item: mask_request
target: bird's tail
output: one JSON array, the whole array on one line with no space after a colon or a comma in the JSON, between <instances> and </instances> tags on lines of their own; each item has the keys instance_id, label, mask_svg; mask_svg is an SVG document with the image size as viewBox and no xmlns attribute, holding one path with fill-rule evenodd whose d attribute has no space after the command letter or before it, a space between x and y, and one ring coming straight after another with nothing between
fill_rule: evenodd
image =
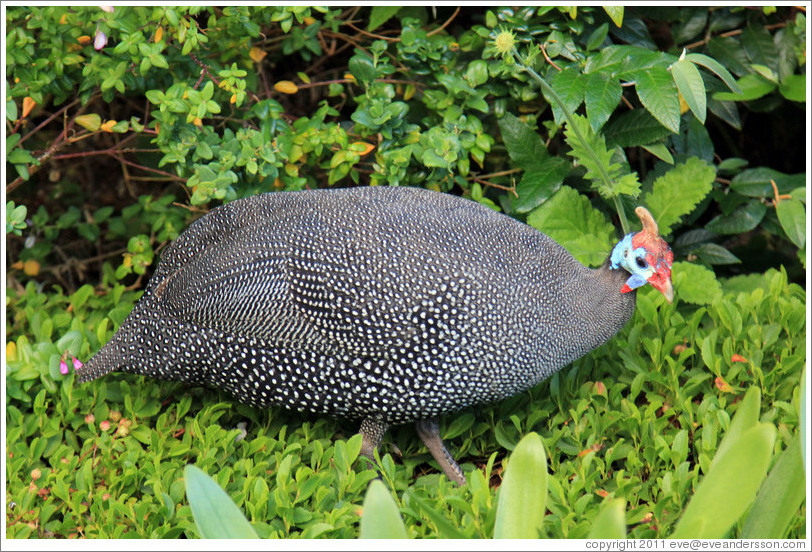
<instances>
[{"instance_id":1,"label":"bird's tail","mask_svg":"<svg viewBox=\"0 0 812 552\"><path fill-rule=\"evenodd\" d=\"M89 361L76 371L78 377L78 381L82 383L90 381L114 371L124 366L126 361L123 333L120 329L111 339L108 343L101 348Z\"/></svg>"}]
</instances>

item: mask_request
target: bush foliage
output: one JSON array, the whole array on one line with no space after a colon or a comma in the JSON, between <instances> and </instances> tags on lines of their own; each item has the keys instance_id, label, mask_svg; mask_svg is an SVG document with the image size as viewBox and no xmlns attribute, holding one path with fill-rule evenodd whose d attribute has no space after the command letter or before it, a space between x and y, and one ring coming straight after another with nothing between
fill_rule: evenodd
<instances>
[{"instance_id":1,"label":"bush foliage","mask_svg":"<svg viewBox=\"0 0 812 552\"><path fill-rule=\"evenodd\" d=\"M794 7L575 7L469 8L402 6L351 7L9 6L7 18L6 391L7 537L211 537L195 518L206 515L207 501L231 505L228 528L244 536L352 538L380 534L360 517L364 507L390 515L393 532L414 537L490 537L516 528L516 490L503 467L531 462L505 460L527 435L550 471L535 533L549 537L706 535L805 537L806 506L790 482L804 481L797 455L805 453L802 375L805 359L806 182L802 115L806 108L805 11ZM395 428L386 439L377 469L358 458L361 444L353 422L309 418L279 409L253 410L218 392L119 374L83 386L75 382L70 359L87 359L107 341L137 300L159 252L195 218L223 202L263 192L354 185L417 186L462 195L517 218L555 238L586 265L599 265L620 236L634 229L627 212L646 204L674 249L674 305L650 290L639 292L636 317L614 340L531 390L497 404L446 417L442 433L470 478L458 489L441 476L411 427ZM748 514L737 516L717 535L693 522L714 507L710 497L730 490L710 476L716 459L759 491ZM757 443L767 470L757 473L725 458L725 443ZM770 507L774 496L788 496L782 510Z\"/></svg>"}]
</instances>

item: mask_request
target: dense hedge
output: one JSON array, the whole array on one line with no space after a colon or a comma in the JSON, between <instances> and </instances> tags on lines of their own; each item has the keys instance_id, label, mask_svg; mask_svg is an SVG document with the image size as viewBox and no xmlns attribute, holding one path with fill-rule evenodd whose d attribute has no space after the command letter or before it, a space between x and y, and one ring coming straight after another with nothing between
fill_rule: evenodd
<instances>
[{"instance_id":1,"label":"dense hedge","mask_svg":"<svg viewBox=\"0 0 812 552\"><path fill-rule=\"evenodd\" d=\"M638 203L648 206L674 250L675 304L642 291L635 319L612 342L530 391L496 405L448 417L442 432L467 471L478 467L461 490L439 477L411 427L394 430L385 445L380 469L412 536L489 537L493 531L503 459L524 434L540 433L551 469L544 534L555 537L586 537L603 501L621 497L629 536L668 536L704 477L746 389L761 390L761 421L776 427L771 467L799 434L800 379L805 360L806 187L804 125L806 103L805 12L796 7L523 7L133 7L9 6L7 10L6 313L7 524L9 537L171 537L199 535L184 493L183 466L192 462L214 477L243 510L261 537L356 537L363 495L375 473L356 459L359 445L353 424L240 406L219 393L116 374L85 386L75 383L70 358L85 360L108 340L137 299L160 251L196 217L223 202L261 192L355 185L421 186L467 197L525 221L556 239L585 264L598 265L633 223L628 215ZM779 536L804 537L804 506L777 522ZM754 536L752 518L740 518L726 534Z\"/></svg>"}]
</instances>

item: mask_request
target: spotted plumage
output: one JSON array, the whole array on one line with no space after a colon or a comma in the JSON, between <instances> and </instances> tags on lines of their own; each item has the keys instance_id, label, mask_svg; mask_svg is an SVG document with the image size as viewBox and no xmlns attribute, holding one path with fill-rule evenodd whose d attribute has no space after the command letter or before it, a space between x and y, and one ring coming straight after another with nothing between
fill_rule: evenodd
<instances>
[{"instance_id":1,"label":"spotted plumage","mask_svg":"<svg viewBox=\"0 0 812 552\"><path fill-rule=\"evenodd\" d=\"M79 372L83 382L117 370L223 389L244 403L260 408L275 404L299 411L363 420L364 454L371 455L387 425L418 421L418 431L448 476L462 484L464 477L439 438L436 418L460 409L509 397L538 383L562 367L608 340L632 317L636 295L620 290L634 275L617 253L598 270L587 269L547 235L471 201L426 190L378 187L265 194L228 203L196 221L166 250L140 301L110 341ZM668 249L661 239L648 236L654 245Z\"/></svg>"}]
</instances>

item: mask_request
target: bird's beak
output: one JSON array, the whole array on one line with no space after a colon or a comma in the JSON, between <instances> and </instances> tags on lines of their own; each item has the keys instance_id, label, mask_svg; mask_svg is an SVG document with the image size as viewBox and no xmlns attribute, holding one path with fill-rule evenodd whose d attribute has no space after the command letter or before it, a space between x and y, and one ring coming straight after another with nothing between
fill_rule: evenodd
<instances>
[{"instance_id":1,"label":"bird's beak","mask_svg":"<svg viewBox=\"0 0 812 552\"><path fill-rule=\"evenodd\" d=\"M660 270L654 272L648 281L653 287L662 293L666 300L672 304L674 295L673 287L670 275L670 269L661 268Z\"/></svg>"}]
</instances>

